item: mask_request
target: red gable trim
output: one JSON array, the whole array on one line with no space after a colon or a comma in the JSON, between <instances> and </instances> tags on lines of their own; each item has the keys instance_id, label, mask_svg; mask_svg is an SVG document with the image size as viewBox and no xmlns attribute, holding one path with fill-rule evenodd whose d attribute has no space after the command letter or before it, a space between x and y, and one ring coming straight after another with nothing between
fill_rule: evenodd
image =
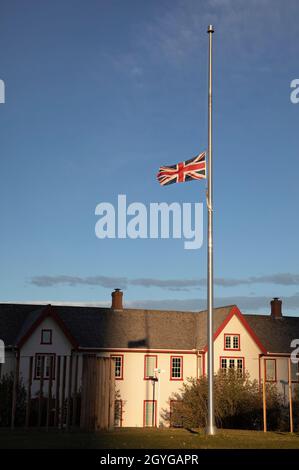
<instances>
[{"instance_id":1,"label":"red gable trim","mask_svg":"<svg viewBox=\"0 0 299 470\"><path fill-rule=\"evenodd\" d=\"M48 304L43 310L37 319L23 336L19 341L17 345L18 348L21 348L33 333L41 324L44 320L48 317L52 318L58 325L65 335L70 342L74 349L77 349L79 345L62 320L56 312L54 307Z\"/></svg>"},{"instance_id":2,"label":"red gable trim","mask_svg":"<svg viewBox=\"0 0 299 470\"><path fill-rule=\"evenodd\" d=\"M251 328L247 322L237 306L233 306L229 314L224 321L217 330L214 335L214 342L216 339L221 333L225 327L234 315L236 315L248 333L259 348L264 354L268 354L266 349L261 342L258 337ZM207 344L204 349L204 352L207 352L208 348Z\"/></svg>"}]
</instances>

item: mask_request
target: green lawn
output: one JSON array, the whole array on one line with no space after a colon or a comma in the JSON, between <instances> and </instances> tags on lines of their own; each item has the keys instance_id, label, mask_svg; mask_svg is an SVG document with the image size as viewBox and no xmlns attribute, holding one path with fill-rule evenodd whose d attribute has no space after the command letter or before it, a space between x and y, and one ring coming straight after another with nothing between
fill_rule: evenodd
<instances>
[{"instance_id":1,"label":"green lawn","mask_svg":"<svg viewBox=\"0 0 299 470\"><path fill-rule=\"evenodd\" d=\"M204 431L189 431L181 429L172 430L164 429L125 428L109 432L87 433L76 431L72 432L36 430L17 430L13 431L0 429L0 448L38 448L99 449L104 448L117 449L152 448L177 449L242 448L272 448L299 449L299 434L273 432L265 433L257 431L229 430L219 430L216 436L205 436Z\"/></svg>"}]
</instances>

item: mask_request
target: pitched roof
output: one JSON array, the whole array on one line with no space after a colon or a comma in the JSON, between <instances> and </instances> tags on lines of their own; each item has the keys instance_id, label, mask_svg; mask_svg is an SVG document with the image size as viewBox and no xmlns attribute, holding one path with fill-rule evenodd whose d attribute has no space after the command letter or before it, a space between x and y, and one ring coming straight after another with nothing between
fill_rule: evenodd
<instances>
[{"instance_id":1,"label":"pitched roof","mask_svg":"<svg viewBox=\"0 0 299 470\"><path fill-rule=\"evenodd\" d=\"M0 304L0 337L4 342L6 346L11 346L16 344L17 337L21 331L24 324L30 316L32 312L36 310L39 307L35 305L23 304Z\"/></svg>"},{"instance_id":2,"label":"pitched roof","mask_svg":"<svg viewBox=\"0 0 299 470\"><path fill-rule=\"evenodd\" d=\"M299 338L299 317L284 316L278 319L274 319L269 315L255 315L249 314L245 316L247 322L263 344L268 352L275 353L290 353L294 349L290 347L291 341L296 338Z\"/></svg>"},{"instance_id":3,"label":"pitched roof","mask_svg":"<svg viewBox=\"0 0 299 470\"><path fill-rule=\"evenodd\" d=\"M199 312L198 317L197 330L198 334L197 339L197 349L204 349L207 344L207 317L208 319L207 310ZM214 309L213 322L213 329L214 335L225 320L229 315L236 305L230 305L224 307L216 308Z\"/></svg>"},{"instance_id":4,"label":"pitched roof","mask_svg":"<svg viewBox=\"0 0 299 470\"><path fill-rule=\"evenodd\" d=\"M76 341L80 347L91 348L135 348L158 349L179 349L186 350L199 349L205 346L206 340L206 322L207 312L192 312L136 309L124 309L119 312L108 308L70 306L51 306L49 312L55 317L61 320L70 334ZM5 344L16 345L31 331L38 322L46 307L38 305L24 307L17 305L0 304L0 337L4 340ZM232 306L215 309L214 331L219 327L231 310ZM15 315L19 310L23 311L17 323L15 320Z\"/></svg>"},{"instance_id":5,"label":"pitched roof","mask_svg":"<svg viewBox=\"0 0 299 470\"><path fill-rule=\"evenodd\" d=\"M205 348L207 341L207 311L193 312L135 309L125 309L118 311L109 308L70 306L57 306L10 304L0 304L0 336L7 346L16 345L37 325L39 320L47 307L52 315L69 334L81 348L124 348L159 349L176 349L188 350ZM245 320L268 352L279 353L290 353L290 344L292 339L299 338L299 317L289 317L285 316L281 319L273 319L268 315L242 315ZM214 309L214 332L215 334L237 307L233 305Z\"/></svg>"}]
</instances>

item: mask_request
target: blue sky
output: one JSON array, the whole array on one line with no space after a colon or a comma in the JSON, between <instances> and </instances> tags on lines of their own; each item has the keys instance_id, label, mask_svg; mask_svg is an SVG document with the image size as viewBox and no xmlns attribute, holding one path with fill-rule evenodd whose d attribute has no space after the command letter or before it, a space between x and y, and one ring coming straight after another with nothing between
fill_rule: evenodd
<instances>
[{"instance_id":1,"label":"blue sky","mask_svg":"<svg viewBox=\"0 0 299 470\"><path fill-rule=\"evenodd\" d=\"M160 188L155 178L158 166L188 159L207 146L207 24L214 23L214 172L215 234L215 301L217 305L235 303L244 311L268 313L270 297L281 296L287 313L299 313L299 302L298 137L299 106L290 102L290 82L299 76L299 5L297 0L272 0L211 0L207 1L151 0L67 0L38 1L2 0L0 20L0 77L6 85L6 103L0 106L0 170L1 248L0 255L1 301L110 302L110 293L113 287L124 287L126 305L159 308L197 309L205 306L206 244L199 251L184 250L182 240L100 240L95 237L95 207L100 202L116 203L118 194L126 194L128 202L204 202L205 184L195 182Z\"/></svg>"}]
</instances>

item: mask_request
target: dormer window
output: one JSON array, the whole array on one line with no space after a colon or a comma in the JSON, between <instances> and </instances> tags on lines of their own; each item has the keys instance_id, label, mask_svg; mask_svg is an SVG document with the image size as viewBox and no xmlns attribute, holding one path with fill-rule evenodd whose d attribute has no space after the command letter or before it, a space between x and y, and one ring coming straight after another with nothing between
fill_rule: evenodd
<instances>
[{"instance_id":1,"label":"dormer window","mask_svg":"<svg viewBox=\"0 0 299 470\"><path fill-rule=\"evenodd\" d=\"M224 350L240 350L240 335L238 334L225 334L224 337Z\"/></svg>"},{"instance_id":2,"label":"dormer window","mask_svg":"<svg viewBox=\"0 0 299 470\"><path fill-rule=\"evenodd\" d=\"M51 345L52 343L52 330L50 329L42 329L41 332L41 344L46 345Z\"/></svg>"}]
</instances>

